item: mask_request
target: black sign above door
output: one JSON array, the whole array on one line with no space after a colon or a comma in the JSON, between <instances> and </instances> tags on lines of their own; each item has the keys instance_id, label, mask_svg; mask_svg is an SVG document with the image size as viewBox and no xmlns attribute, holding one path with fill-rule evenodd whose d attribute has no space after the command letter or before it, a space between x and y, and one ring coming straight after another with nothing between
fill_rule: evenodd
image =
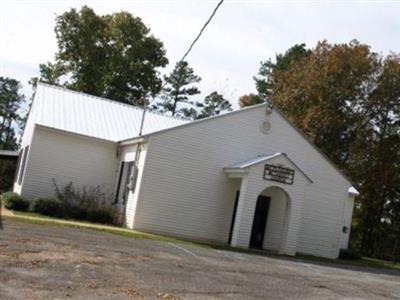
<instances>
[{"instance_id":1,"label":"black sign above door","mask_svg":"<svg viewBox=\"0 0 400 300\"><path fill-rule=\"evenodd\" d=\"M295 170L288 168L275 165L267 164L265 166L263 179L268 180L279 182L286 184L293 184L294 180Z\"/></svg>"}]
</instances>

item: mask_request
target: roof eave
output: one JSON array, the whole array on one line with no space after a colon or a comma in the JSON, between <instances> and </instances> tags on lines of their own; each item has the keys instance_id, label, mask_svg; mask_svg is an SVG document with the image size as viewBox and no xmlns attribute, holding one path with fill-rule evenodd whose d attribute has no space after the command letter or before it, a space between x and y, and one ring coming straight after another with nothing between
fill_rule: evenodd
<instances>
[{"instance_id":1,"label":"roof eave","mask_svg":"<svg viewBox=\"0 0 400 300\"><path fill-rule=\"evenodd\" d=\"M237 168L227 167L223 169L224 173L226 174L228 178L241 178L245 175L248 174L248 168Z\"/></svg>"},{"instance_id":2,"label":"roof eave","mask_svg":"<svg viewBox=\"0 0 400 300\"><path fill-rule=\"evenodd\" d=\"M140 143L144 143L148 141L148 136L143 136L139 137L131 138L127 140L123 140L118 142L118 145L123 146L132 145Z\"/></svg>"}]
</instances>

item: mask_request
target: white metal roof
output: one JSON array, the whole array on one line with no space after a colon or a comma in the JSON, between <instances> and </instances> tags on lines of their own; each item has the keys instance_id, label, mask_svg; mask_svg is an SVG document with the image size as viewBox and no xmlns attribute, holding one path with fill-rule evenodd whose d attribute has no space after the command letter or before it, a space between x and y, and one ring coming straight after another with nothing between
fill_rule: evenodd
<instances>
[{"instance_id":1,"label":"white metal roof","mask_svg":"<svg viewBox=\"0 0 400 300\"><path fill-rule=\"evenodd\" d=\"M111 141L116 142L130 138L134 138L138 136L143 112L141 108L107 99L94 96L38 82L31 112L34 118L34 123L44 126ZM152 112L146 112L145 120L143 130L143 135L149 134L158 131L183 124L189 121Z\"/></svg>"},{"instance_id":2,"label":"white metal roof","mask_svg":"<svg viewBox=\"0 0 400 300\"><path fill-rule=\"evenodd\" d=\"M254 158L234 164L230 166L224 168L224 171L227 173L245 169L251 166L271 159L282 155L286 157L299 171L303 173L306 178L310 181L313 182L311 178L286 155L288 154L279 152L279 153L270 154L264 155L260 155ZM348 189L348 193L351 195L358 196L359 192L352 186Z\"/></svg>"},{"instance_id":3,"label":"white metal roof","mask_svg":"<svg viewBox=\"0 0 400 300\"><path fill-rule=\"evenodd\" d=\"M226 168L233 168L231 169L237 168L241 169L246 168L261 162L266 161L275 157L282 155L282 153L276 153L272 154L266 155L261 155L251 159L237 163Z\"/></svg>"},{"instance_id":4,"label":"white metal roof","mask_svg":"<svg viewBox=\"0 0 400 300\"><path fill-rule=\"evenodd\" d=\"M313 180L299 167L284 153L279 152L279 153L260 155L254 158L244 161L235 164L224 168L224 171L227 173L238 170L242 170L247 168L251 166L262 162L267 161L279 156L283 156L303 174L312 184Z\"/></svg>"},{"instance_id":5,"label":"white metal roof","mask_svg":"<svg viewBox=\"0 0 400 300\"><path fill-rule=\"evenodd\" d=\"M356 190L353 186L348 189L348 193L352 195L357 196L360 194L357 189Z\"/></svg>"}]
</instances>

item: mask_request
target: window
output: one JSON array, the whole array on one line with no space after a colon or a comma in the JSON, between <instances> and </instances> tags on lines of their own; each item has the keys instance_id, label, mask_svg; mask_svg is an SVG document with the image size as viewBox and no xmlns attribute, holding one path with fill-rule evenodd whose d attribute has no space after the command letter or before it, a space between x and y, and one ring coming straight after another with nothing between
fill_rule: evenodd
<instances>
[{"instance_id":1,"label":"window","mask_svg":"<svg viewBox=\"0 0 400 300\"><path fill-rule=\"evenodd\" d=\"M133 169L134 163L133 161L127 162L123 161L125 162L121 162L120 169L118 176L117 188L116 193L115 199L115 203L120 203L124 205L126 202L129 192L130 177Z\"/></svg>"},{"instance_id":2,"label":"window","mask_svg":"<svg viewBox=\"0 0 400 300\"><path fill-rule=\"evenodd\" d=\"M132 169L134 165L134 162L128 162L127 165L127 172L124 187L124 191L123 204L125 205L129 192L130 177L132 172Z\"/></svg>"},{"instance_id":3,"label":"window","mask_svg":"<svg viewBox=\"0 0 400 300\"><path fill-rule=\"evenodd\" d=\"M124 169L125 165L125 162L121 162L119 172L117 186L116 192L115 199L114 203L118 203L120 192L121 183L123 176Z\"/></svg>"},{"instance_id":4,"label":"window","mask_svg":"<svg viewBox=\"0 0 400 300\"><path fill-rule=\"evenodd\" d=\"M19 172L18 180L18 184L21 185L22 183L23 178L25 171L26 162L27 158L27 155L29 151L29 146L26 146L23 151L21 164Z\"/></svg>"}]
</instances>

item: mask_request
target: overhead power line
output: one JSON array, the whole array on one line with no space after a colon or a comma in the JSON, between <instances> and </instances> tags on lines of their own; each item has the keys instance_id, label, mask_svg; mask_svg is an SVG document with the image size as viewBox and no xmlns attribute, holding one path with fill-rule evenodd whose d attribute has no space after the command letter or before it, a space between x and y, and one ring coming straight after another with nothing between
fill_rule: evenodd
<instances>
[{"instance_id":1,"label":"overhead power line","mask_svg":"<svg viewBox=\"0 0 400 300\"><path fill-rule=\"evenodd\" d=\"M225 0L220 0L219 2L212 12L210 16L203 26L198 34L191 44L188 49L179 62L181 62L185 60L185 59L201 36L204 31L211 21L215 15L217 11L224 1Z\"/></svg>"},{"instance_id":2,"label":"overhead power line","mask_svg":"<svg viewBox=\"0 0 400 300\"><path fill-rule=\"evenodd\" d=\"M198 34L190 45L188 49L181 59L179 60L177 64L185 60L185 59L191 51L196 43L200 38L206 28L212 20L215 15L217 11L224 1L225 0L220 0L212 12L210 16L204 24ZM143 135L142 134L144 124L145 116L147 109L147 107L156 99L152 99L154 100L152 101L143 107L143 112L141 120L141 122L139 130L139 136ZM164 83L163 87L166 84Z\"/></svg>"}]
</instances>

